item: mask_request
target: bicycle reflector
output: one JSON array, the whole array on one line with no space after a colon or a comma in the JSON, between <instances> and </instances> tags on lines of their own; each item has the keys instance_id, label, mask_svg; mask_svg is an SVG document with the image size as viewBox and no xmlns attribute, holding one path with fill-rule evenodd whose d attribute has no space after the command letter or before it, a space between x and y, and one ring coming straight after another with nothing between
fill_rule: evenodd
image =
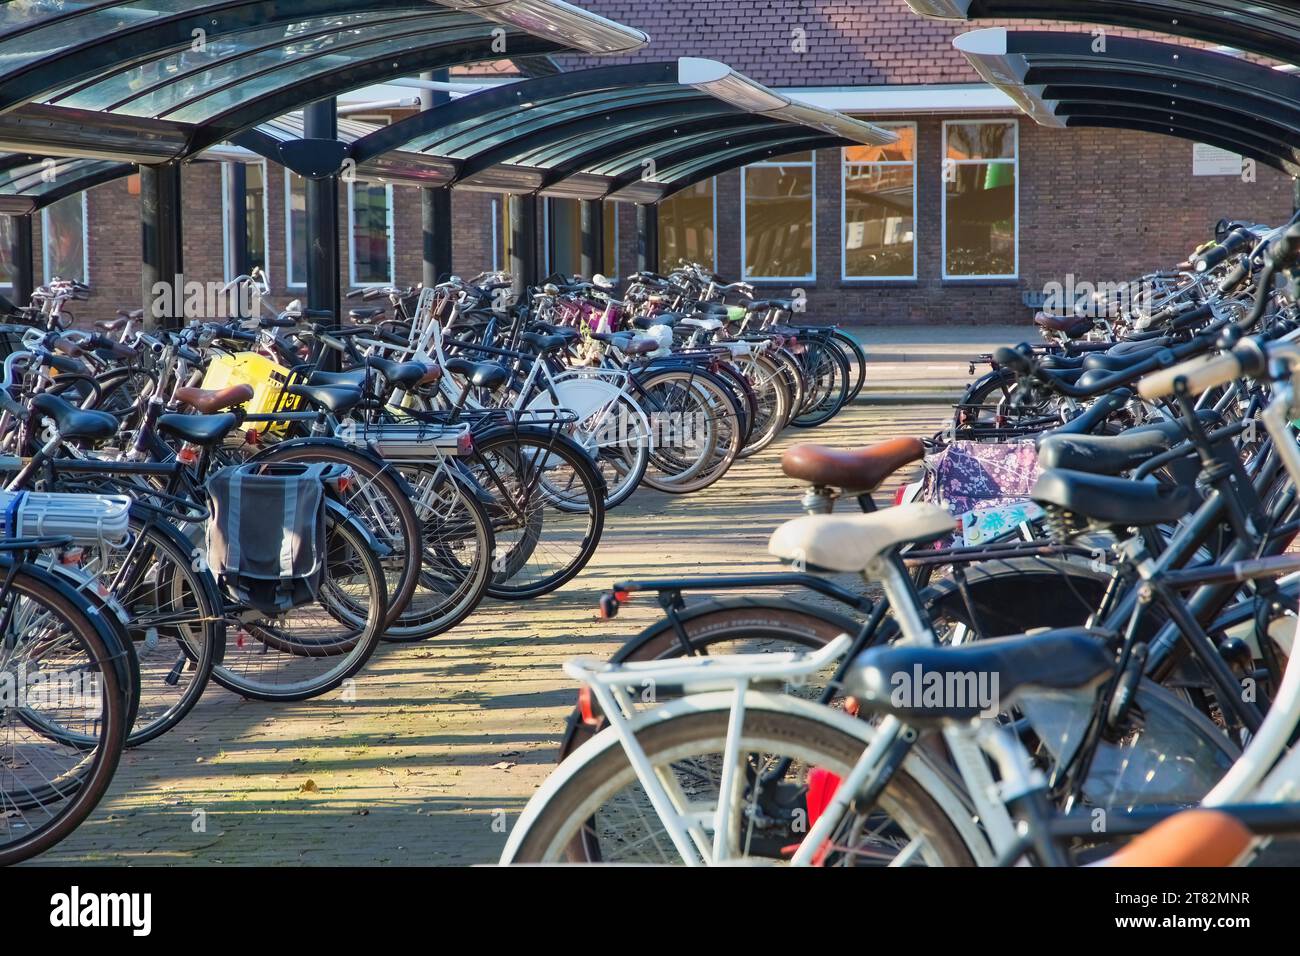
<instances>
[{"instance_id":1,"label":"bicycle reflector","mask_svg":"<svg viewBox=\"0 0 1300 956\"><path fill-rule=\"evenodd\" d=\"M474 449L473 434L467 430L457 438L457 456L467 456L473 453Z\"/></svg>"},{"instance_id":2,"label":"bicycle reflector","mask_svg":"<svg viewBox=\"0 0 1300 956\"><path fill-rule=\"evenodd\" d=\"M626 603L631 599L628 591L620 588L614 588L609 592L602 595L599 601L599 618L604 619L611 619L617 616L620 605Z\"/></svg>"},{"instance_id":3,"label":"bicycle reflector","mask_svg":"<svg viewBox=\"0 0 1300 956\"><path fill-rule=\"evenodd\" d=\"M603 722L603 716L595 702L589 686L585 685L579 689L577 704L580 718L585 725L594 728L600 728Z\"/></svg>"}]
</instances>

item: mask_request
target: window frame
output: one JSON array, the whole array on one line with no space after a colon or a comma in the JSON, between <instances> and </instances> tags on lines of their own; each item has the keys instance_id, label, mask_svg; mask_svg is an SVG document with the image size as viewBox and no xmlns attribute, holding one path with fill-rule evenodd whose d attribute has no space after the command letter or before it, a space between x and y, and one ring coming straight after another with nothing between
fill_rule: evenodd
<instances>
[{"instance_id":1,"label":"window frame","mask_svg":"<svg viewBox=\"0 0 1300 956\"><path fill-rule=\"evenodd\" d=\"M353 288L381 288L395 285L396 280L394 204L393 187L391 183L383 183L386 199L387 256L389 261L389 272L387 280L361 282L357 279L355 233L355 192L358 186L372 188L377 184L366 182L354 181L348 184L348 261L349 285Z\"/></svg>"},{"instance_id":2,"label":"window frame","mask_svg":"<svg viewBox=\"0 0 1300 956\"><path fill-rule=\"evenodd\" d=\"M740 169L740 237L741 281L755 283L777 283L796 282L815 285L817 278L817 150L809 150L810 156L808 160L779 162L767 160L745 165ZM747 258L747 209L746 192L747 172L752 168L808 168L811 172L811 252L811 273L800 276L757 276L750 273ZM715 187L715 247L716 243L716 191Z\"/></svg>"},{"instance_id":3,"label":"window frame","mask_svg":"<svg viewBox=\"0 0 1300 956\"><path fill-rule=\"evenodd\" d=\"M89 225L88 192L84 190L78 194L81 202L82 254L82 274L77 280L83 283L90 284ZM48 284L52 277L49 268L49 211L56 202L41 208L41 248L42 284ZM61 202L72 197L65 197Z\"/></svg>"},{"instance_id":4,"label":"window frame","mask_svg":"<svg viewBox=\"0 0 1300 956\"><path fill-rule=\"evenodd\" d=\"M289 289L303 289L307 287L306 276L300 281L295 281L293 266L292 193L292 179L296 174L286 167L283 169L284 179L283 201L284 209L284 229L286 260L285 287ZM306 178L299 177L306 184Z\"/></svg>"},{"instance_id":5,"label":"window frame","mask_svg":"<svg viewBox=\"0 0 1300 956\"><path fill-rule=\"evenodd\" d=\"M232 185L231 170L233 161L223 161L222 166L222 189L223 267L226 282L230 282L234 277L234 257L233 234L231 226L231 191ZM270 248L270 208L269 163L265 160L242 165L249 166L261 165L263 174L262 184L263 198L263 232L266 237L265 262L262 272L269 284L272 274Z\"/></svg>"},{"instance_id":6,"label":"window frame","mask_svg":"<svg viewBox=\"0 0 1300 956\"><path fill-rule=\"evenodd\" d=\"M962 119L944 120L940 147L941 225L941 276L943 282L984 282L1013 281L1019 279L1020 174L1019 123L1017 119ZM949 128L957 125L1001 125L1013 127L1013 154L1011 158L951 160L954 165L973 165L997 163L1012 166L1015 185L1014 197L1013 248L1013 272L1009 274L955 275L949 273L947 258L947 234L948 184L943 175L949 161L947 156Z\"/></svg>"},{"instance_id":7,"label":"window frame","mask_svg":"<svg viewBox=\"0 0 1300 956\"><path fill-rule=\"evenodd\" d=\"M919 277L919 242L917 152L919 141L919 130L917 121L893 121L876 124L886 129L908 127L912 129L913 154L910 160L892 160L869 162L851 161L847 159L847 148L840 147L840 282L853 284L874 283L916 283ZM911 275L905 276L864 276L847 274L846 230L847 226L847 178L849 167L860 167L864 166L910 166L912 170L912 194L913 251Z\"/></svg>"}]
</instances>

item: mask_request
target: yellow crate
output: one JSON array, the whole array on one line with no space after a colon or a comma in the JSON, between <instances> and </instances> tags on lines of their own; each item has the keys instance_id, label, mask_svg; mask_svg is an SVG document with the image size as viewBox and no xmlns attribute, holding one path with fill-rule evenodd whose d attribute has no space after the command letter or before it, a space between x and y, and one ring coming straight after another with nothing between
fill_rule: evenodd
<instances>
[{"instance_id":1,"label":"yellow crate","mask_svg":"<svg viewBox=\"0 0 1300 956\"><path fill-rule=\"evenodd\" d=\"M211 360L202 383L203 389L219 389L246 383L254 389L254 397L243 406L249 414L266 414L297 409L301 400L296 396L286 395L281 405L281 395L291 376L289 369L258 353L244 352L231 355L218 355ZM288 422L261 426L266 431L281 432L287 428Z\"/></svg>"}]
</instances>

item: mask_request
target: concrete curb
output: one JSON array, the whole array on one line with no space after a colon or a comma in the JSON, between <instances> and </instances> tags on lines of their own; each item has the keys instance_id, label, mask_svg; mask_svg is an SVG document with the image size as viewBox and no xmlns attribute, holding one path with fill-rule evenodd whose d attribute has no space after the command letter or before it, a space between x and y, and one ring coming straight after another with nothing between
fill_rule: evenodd
<instances>
[{"instance_id":1,"label":"concrete curb","mask_svg":"<svg viewBox=\"0 0 1300 956\"><path fill-rule=\"evenodd\" d=\"M953 405L960 401L963 393L959 392L907 392L885 393L863 391L849 404L856 405L932 405L936 404Z\"/></svg>"}]
</instances>

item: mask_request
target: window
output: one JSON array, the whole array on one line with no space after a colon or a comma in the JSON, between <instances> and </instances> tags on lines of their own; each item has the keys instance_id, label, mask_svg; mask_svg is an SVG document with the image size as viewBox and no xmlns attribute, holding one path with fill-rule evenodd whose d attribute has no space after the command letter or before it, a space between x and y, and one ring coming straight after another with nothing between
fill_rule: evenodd
<instances>
[{"instance_id":1,"label":"window","mask_svg":"<svg viewBox=\"0 0 1300 956\"><path fill-rule=\"evenodd\" d=\"M701 264L706 271L716 270L716 197L715 180L711 178L686 188L658 204L658 237L659 271L667 273L683 259Z\"/></svg>"},{"instance_id":2,"label":"window","mask_svg":"<svg viewBox=\"0 0 1300 956\"><path fill-rule=\"evenodd\" d=\"M267 246L268 223L267 172L265 163L244 164L227 162L223 164L223 237L225 274L228 281L237 275L249 273L253 267L258 267L269 277ZM242 178L243 200L242 210L234 204Z\"/></svg>"},{"instance_id":3,"label":"window","mask_svg":"<svg viewBox=\"0 0 1300 956\"><path fill-rule=\"evenodd\" d=\"M307 270L306 182L303 178L285 169L285 217L287 285L291 287L302 287L306 286Z\"/></svg>"},{"instance_id":4,"label":"window","mask_svg":"<svg viewBox=\"0 0 1300 956\"><path fill-rule=\"evenodd\" d=\"M575 199L553 198L545 204L546 256L545 271L549 274L559 273L567 277L581 273L582 234L581 227L581 202ZM602 201L602 212L604 265L596 270L610 277L618 277L618 203L611 201Z\"/></svg>"},{"instance_id":5,"label":"window","mask_svg":"<svg viewBox=\"0 0 1300 956\"><path fill-rule=\"evenodd\" d=\"M508 271L510 267L510 259L512 248L512 236L510 224L510 204L518 200L511 194L502 194L492 200L493 248L493 257L492 270L497 271Z\"/></svg>"},{"instance_id":6,"label":"window","mask_svg":"<svg viewBox=\"0 0 1300 956\"><path fill-rule=\"evenodd\" d=\"M1018 127L1015 121L978 122L949 121L944 123L943 208L944 278L1015 278L1018 273Z\"/></svg>"},{"instance_id":7,"label":"window","mask_svg":"<svg viewBox=\"0 0 1300 956\"><path fill-rule=\"evenodd\" d=\"M394 279L392 186L388 185L354 182L349 192L350 282L353 286L366 285L391 285Z\"/></svg>"},{"instance_id":8,"label":"window","mask_svg":"<svg viewBox=\"0 0 1300 956\"><path fill-rule=\"evenodd\" d=\"M810 280L815 278L815 170L812 152L803 152L779 159L751 165L742 169L741 224L743 251L742 275L746 279Z\"/></svg>"},{"instance_id":9,"label":"window","mask_svg":"<svg viewBox=\"0 0 1300 956\"><path fill-rule=\"evenodd\" d=\"M86 219L86 197L84 192L60 200L45 208L42 212L43 280L47 283L56 277L89 282L88 267Z\"/></svg>"},{"instance_id":10,"label":"window","mask_svg":"<svg viewBox=\"0 0 1300 956\"><path fill-rule=\"evenodd\" d=\"M915 231L916 213L915 160L916 124L880 124L899 135L898 143L885 146L853 146L842 149L842 217L843 225L841 278L847 280L913 280L917 276Z\"/></svg>"}]
</instances>

